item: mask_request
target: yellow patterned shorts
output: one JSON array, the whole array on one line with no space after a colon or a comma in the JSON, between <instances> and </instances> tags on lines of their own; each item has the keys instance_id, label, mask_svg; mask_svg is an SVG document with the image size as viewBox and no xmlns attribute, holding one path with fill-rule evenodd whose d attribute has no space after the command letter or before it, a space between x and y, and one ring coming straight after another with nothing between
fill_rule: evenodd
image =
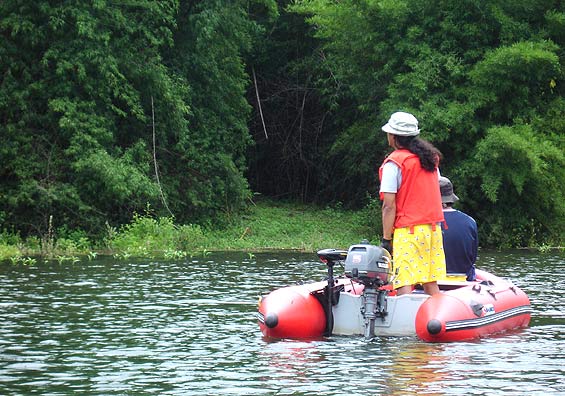
<instances>
[{"instance_id":1,"label":"yellow patterned shorts","mask_svg":"<svg viewBox=\"0 0 565 396\"><path fill-rule=\"evenodd\" d=\"M393 267L394 277L392 282L395 289L406 285L411 285L441 280L446 278L446 267L443 246L442 234L440 225L433 226L428 224L410 227L398 228L394 230L393 243Z\"/></svg>"}]
</instances>

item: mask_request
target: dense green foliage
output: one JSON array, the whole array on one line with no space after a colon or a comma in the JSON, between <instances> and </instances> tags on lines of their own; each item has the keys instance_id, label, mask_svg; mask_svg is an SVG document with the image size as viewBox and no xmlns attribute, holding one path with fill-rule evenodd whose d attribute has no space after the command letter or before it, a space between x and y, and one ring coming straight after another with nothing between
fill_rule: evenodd
<instances>
[{"instance_id":1,"label":"dense green foliage","mask_svg":"<svg viewBox=\"0 0 565 396\"><path fill-rule=\"evenodd\" d=\"M101 232L106 221L115 226L128 222L135 211L140 211L149 203L165 215L173 215L181 222L201 222L243 207L249 191L244 175L246 150L251 141L246 125L251 110L244 97L248 80L243 59L260 30L247 13L248 1L159 1L109 2L104 0L63 2L5 0L0 3L0 115L3 143L0 147L0 221L24 233L46 233L51 219L55 225ZM271 1L256 1L265 15L273 5Z\"/></svg>"},{"instance_id":2,"label":"dense green foliage","mask_svg":"<svg viewBox=\"0 0 565 396\"><path fill-rule=\"evenodd\" d=\"M309 172L325 179L322 187L329 190L326 196L337 197L346 203L363 203L368 193L374 195L378 189L377 168L389 149L380 128L394 111L402 110L414 113L420 121L423 138L431 141L443 152L442 173L451 178L461 198L460 208L472 214L479 222L483 244L502 246L521 246L547 241L562 243L565 232L565 193L562 183L565 179L563 78L564 74L565 7L561 1L500 1L468 0L462 1L388 0L297 0L291 9L306 17L319 41L319 47L311 47L311 57L301 63L318 61L317 70L328 70L314 75L313 80L330 115L321 133L332 138L324 147L300 146L304 156L318 153Z\"/></svg>"},{"instance_id":3,"label":"dense green foliage","mask_svg":"<svg viewBox=\"0 0 565 396\"><path fill-rule=\"evenodd\" d=\"M359 208L379 232L375 199L378 187L377 168L389 150L381 128L393 110L411 111L420 121L423 138L432 142L445 154L440 170L453 181L463 209L478 220L482 245L517 246L565 243L565 85L565 2L557 0L340 0L137 0L133 1L79 0L69 2L2 0L0 10L0 232L13 238L28 237L47 251L55 233L62 244L129 227L127 234L138 236L113 240L115 244L138 246L139 234L152 235L150 219L160 226L148 249L158 244L176 249L189 243L172 237L179 229L196 241L205 227L238 223L254 192L273 197ZM150 209L153 217L133 217ZM281 229L272 239L283 238Z\"/></svg>"}]
</instances>

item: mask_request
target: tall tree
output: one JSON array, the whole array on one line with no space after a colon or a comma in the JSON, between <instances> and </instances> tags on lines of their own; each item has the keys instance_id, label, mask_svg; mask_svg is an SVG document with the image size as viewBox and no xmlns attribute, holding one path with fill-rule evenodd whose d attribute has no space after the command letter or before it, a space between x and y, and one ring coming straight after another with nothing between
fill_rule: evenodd
<instances>
[{"instance_id":1,"label":"tall tree","mask_svg":"<svg viewBox=\"0 0 565 396\"><path fill-rule=\"evenodd\" d=\"M259 27L248 14L250 4L267 13L273 2L269 0L221 2L217 1L140 0L133 2L121 2L76 0L68 2L6 0L0 3L0 114L3 144L0 148L0 219L4 227L12 227L25 233L33 232L44 233L50 224L100 231L106 223L123 224L149 204L162 215L173 215L181 222L210 222L222 215L242 207L249 191L244 175L245 167L244 154L251 141L246 125L250 108L244 99L248 81L243 60Z\"/></svg>"},{"instance_id":2,"label":"tall tree","mask_svg":"<svg viewBox=\"0 0 565 396\"><path fill-rule=\"evenodd\" d=\"M0 110L5 139L9 143L2 147L1 175L6 182L2 184L2 210L6 222L26 231L44 231L52 215L58 225L99 227L103 221L123 221L132 211L156 200L157 190L150 176L150 161L147 144L151 131L148 127L150 122L144 107L149 101L140 91L146 80L158 79L171 80L159 63L159 48L171 43L171 29L174 25L174 2L157 3L148 1L120 5L103 1L88 2L80 1L55 4L47 1L25 2L8 0L0 3L1 29L2 35L0 72L3 77L0 89Z\"/></svg>"},{"instance_id":3,"label":"tall tree","mask_svg":"<svg viewBox=\"0 0 565 396\"><path fill-rule=\"evenodd\" d=\"M259 27L249 16L245 1L229 1L212 0L208 1L182 1L174 38L175 45L165 59L180 77L188 82L190 89L187 100L191 108L188 118L189 130L179 138L174 147L175 151L170 153L169 168L171 183L167 192L179 205L178 211L185 214L185 220L194 217L213 219L218 213L228 213L242 207L249 196L248 184L244 174L246 168L245 152L252 141L247 126L251 108L245 97L249 79L245 69L244 57L251 49L255 31Z\"/></svg>"}]
</instances>

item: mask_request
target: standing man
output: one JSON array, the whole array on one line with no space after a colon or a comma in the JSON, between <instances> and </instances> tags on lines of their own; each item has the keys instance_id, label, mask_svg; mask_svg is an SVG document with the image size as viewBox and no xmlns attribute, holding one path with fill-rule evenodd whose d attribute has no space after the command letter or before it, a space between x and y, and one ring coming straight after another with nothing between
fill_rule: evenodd
<instances>
[{"instance_id":1,"label":"standing man","mask_svg":"<svg viewBox=\"0 0 565 396\"><path fill-rule=\"evenodd\" d=\"M437 281L446 278L446 269L441 227L437 224L444 221L438 181L439 174L438 169L441 154L432 144L418 137L420 132L417 119L411 114L403 112L395 112L381 129L386 132L389 145L395 149L384 161L379 170L380 186L380 197L383 202L382 209L383 239L381 246L393 253L393 287L399 295L410 293L414 285L422 283L425 293L432 295L440 293Z\"/></svg>"},{"instance_id":2,"label":"standing man","mask_svg":"<svg viewBox=\"0 0 565 396\"><path fill-rule=\"evenodd\" d=\"M450 180L445 177L440 177L439 184L441 193L443 210L447 228L443 227L443 242L446 261L447 273L465 275L467 281L474 281L476 277L475 272L475 264L478 252L478 234L477 225L474 219L468 215L451 207L460 199L454 193L453 186Z\"/></svg>"}]
</instances>

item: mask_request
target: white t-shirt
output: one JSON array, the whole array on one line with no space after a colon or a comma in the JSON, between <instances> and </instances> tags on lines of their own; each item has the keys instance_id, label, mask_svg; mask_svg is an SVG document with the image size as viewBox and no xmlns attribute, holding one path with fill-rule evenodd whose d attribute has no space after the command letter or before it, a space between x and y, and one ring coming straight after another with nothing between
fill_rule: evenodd
<instances>
[{"instance_id":1,"label":"white t-shirt","mask_svg":"<svg viewBox=\"0 0 565 396\"><path fill-rule=\"evenodd\" d=\"M391 161L387 161L383 167L381 184L380 185L380 192L385 193L397 193L402 181L402 174L400 169L397 164Z\"/></svg>"}]
</instances>

